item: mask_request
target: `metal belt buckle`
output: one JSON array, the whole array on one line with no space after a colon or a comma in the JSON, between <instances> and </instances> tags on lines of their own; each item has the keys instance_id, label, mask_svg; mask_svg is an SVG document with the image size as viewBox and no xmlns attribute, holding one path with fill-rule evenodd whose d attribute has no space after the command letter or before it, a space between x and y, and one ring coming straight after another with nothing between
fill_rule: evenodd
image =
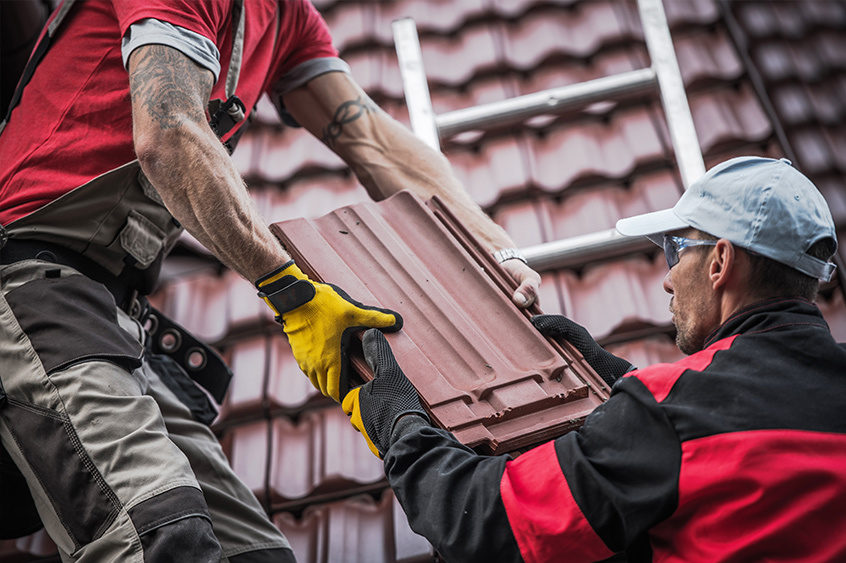
<instances>
[{"instance_id":1,"label":"metal belt buckle","mask_svg":"<svg viewBox=\"0 0 846 563\"><path fill-rule=\"evenodd\" d=\"M129 304L126 311L129 316L143 325L150 313L150 306L148 300L140 295L137 290L133 290L129 300Z\"/></svg>"}]
</instances>

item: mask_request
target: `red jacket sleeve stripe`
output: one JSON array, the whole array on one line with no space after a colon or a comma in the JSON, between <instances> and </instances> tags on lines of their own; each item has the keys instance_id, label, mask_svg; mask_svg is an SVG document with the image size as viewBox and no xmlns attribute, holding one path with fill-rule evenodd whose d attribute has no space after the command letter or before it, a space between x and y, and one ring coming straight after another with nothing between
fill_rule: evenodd
<instances>
[{"instance_id":1,"label":"red jacket sleeve stripe","mask_svg":"<svg viewBox=\"0 0 846 563\"><path fill-rule=\"evenodd\" d=\"M592 528L574 499L559 464L553 442L548 442L507 463L500 485L500 491L511 529L526 563L546 561L594 561L606 558L613 554Z\"/></svg>"},{"instance_id":2,"label":"red jacket sleeve stripe","mask_svg":"<svg viewBox=\"0 0 846 563\"><path fill-rule=\"evenodd\" d=\"M678 379L686 370L691 369L698 371L702 371L710 365L716 352L729 349L737 336L733 336L718 341L707 348L677 362L670 364L657 364L642 370L633 371L625 375L636 377L646 386L653 395L656 401L660 403L667 397Z\"/></svg>"}]
</instances>

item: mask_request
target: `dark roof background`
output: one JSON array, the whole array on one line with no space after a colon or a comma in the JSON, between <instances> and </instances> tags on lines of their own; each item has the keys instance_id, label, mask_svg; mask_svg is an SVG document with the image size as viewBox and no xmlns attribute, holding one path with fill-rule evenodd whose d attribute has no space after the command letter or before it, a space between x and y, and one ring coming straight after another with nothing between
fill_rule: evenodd
<instances>
[{"instance_id":1,"label":"dark roof background","mask_svg":"<svg viewBox=\"0 0 846 563\"><path fill-rule=\"evenodd\" d=\"M380 463L372 456L340 410L319 395L297 369L283 336L249 283L207 261L198 260L189 241L168 264L168 278L154 300L165 312L222 350L237 374L215 427L234 467L289 537L300 561L428 561L433 559L430 544L412 532L384 480ZM796 1L664 0L702 151L708 166L740 154L787 156L818 185L830 204L841 238L846 240L846 32L846 4L836 0ZM647 66L648 62L634 0L397 0L393 2L324 0L314 1L329 22L336 44L359 82L378 103L401 122L408 123L390 29L391 19L411 14L417 21L433 104L437 113ZM658 96L649 95L622 103L597 104L583 112L537 117L507 129L462 134L444 141L444 151L472 196L522 247L613 227L619 217L672 206L682 190ZM667 267L656 246L655 251L544 272L540 303L545 312L568 314L613 350L638 365L679 359L661 280ZM367 200L367 195L341 160L302 130L283 126L265 99L234 157L267 221L319 216L340 206ZM846 340L842 245L839 278L824 288L819 303L838 340ZM43 534L0 543L0 561L24 561L51 554L53 548Z\"/></svg>"}]
</instances>

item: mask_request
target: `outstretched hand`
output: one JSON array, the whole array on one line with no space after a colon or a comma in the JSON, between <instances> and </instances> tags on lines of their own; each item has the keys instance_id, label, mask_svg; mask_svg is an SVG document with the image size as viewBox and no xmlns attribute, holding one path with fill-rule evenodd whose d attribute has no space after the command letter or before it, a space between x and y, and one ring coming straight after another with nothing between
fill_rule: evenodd
<instances>
[{"instance_id":1,"label":"outstretched hand","mask_svg":"<svg viewBox=\"0 0 846 563\"><path fill-rule=\"evenodd\" d=\"M537 294L541 279L540 275L522 261L517 259L510 259L501 263L502 267L519 285L513 294L512 299L517 306L523 308L527 308L537 301Z\"/></svg>"},{"instance_id":2,"label":"outstretched hand","mask_svg":"<svg viewBox=\"0 0 846 563\"><path fill-rule=\"evenodd\" d=\"M614 355L602 348L591 336L585 328L564 316L547 314L533 316L530 321L543 335L568 341L580 352L588 363L603 379L610 387L616 380L635 368L630 362Z\"/></svg>"},{"instance_id":3,"label":"outstretched hand","mask_svg":"<svg viewBox=\"0 0 846 563\"><path fill-rule=\"evenodd\" d=\"M351 423L364 437L372 453L381 459L390 446L390 439L394 424L401 417L407 414L414 414L429 419L422 406L417 391L405 375L396 360L384 334L378 330L372 329L366 332L363 338L363 350L364 356L374 375L373 380L349 392L343 399L342 408L350 418Z\"/></svg>"}]
</instances>

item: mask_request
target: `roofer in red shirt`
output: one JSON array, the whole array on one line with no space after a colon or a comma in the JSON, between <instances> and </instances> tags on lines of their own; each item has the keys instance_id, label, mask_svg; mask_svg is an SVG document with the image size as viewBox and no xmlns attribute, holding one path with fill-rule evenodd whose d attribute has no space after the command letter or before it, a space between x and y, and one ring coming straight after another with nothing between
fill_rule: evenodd
<instances>
[{"instance_id":1,"label":"roofer in red shirt","mask_svg":"<svg viewBox=\"0 0 846 563\"><path fill-rule=\"evenodd\" d=\"M162 261L184 228L224 263L255 284L283 326L300 367L324 394L338 400L342 350L352 330L368 327L399 330L399 314L362 305L337 287L308 281L259 216L229 154L260 95L269 93L287 124L299 123L342 157L376 200L406 188L424 197L439 195L521 283L513 298L524 307L533 301L540 277L512 253L513 241L464 193L443 156L430 149L375 105L353 80L334 47L325 22L307 0L92 0L76 3L65 0L47 24L0 131L0 441L0 533L10 538L29 532L42 521L66 561L276 561L293 559L288 543L229 467L208 425L216 413L198 382L220 402L231 374L218 357L183 329L149 307L143 296L154 286ZM38 515L28 500L17 466L33 494Z\"/></svg>"},{"instance_id":2,"label":"roofer in red shirt","mask_svg":"<svg viewBox=\"0 0 846 563\"><path fill-rule=\"evenodd\" d=\"M570 339L605 380L614 383L610 399L587 417L583 427L513 458L481 456L457 442L451 434L431 426L415 391L395 360L384 334L371 330L364 334L364 353L377 378L347 394L342 406L384 462L386 475L414 530L427 538L447 561L596 561L625 551L629 561L846 561L846 349L836 342L814 301L820 281L829 281L835 267L828 260L836 250L835 228L827 204L811 182L786 161L744 156L717 165L691 186L672 209L621 220L616 227L623 235L647 236L664 248L669 269L662 285L669 294L678 347L689 356L677 362L638 369L600 348L585 330L562 316L539 315L532 322L546 335Z\"/></svg>"}]
</instances>

